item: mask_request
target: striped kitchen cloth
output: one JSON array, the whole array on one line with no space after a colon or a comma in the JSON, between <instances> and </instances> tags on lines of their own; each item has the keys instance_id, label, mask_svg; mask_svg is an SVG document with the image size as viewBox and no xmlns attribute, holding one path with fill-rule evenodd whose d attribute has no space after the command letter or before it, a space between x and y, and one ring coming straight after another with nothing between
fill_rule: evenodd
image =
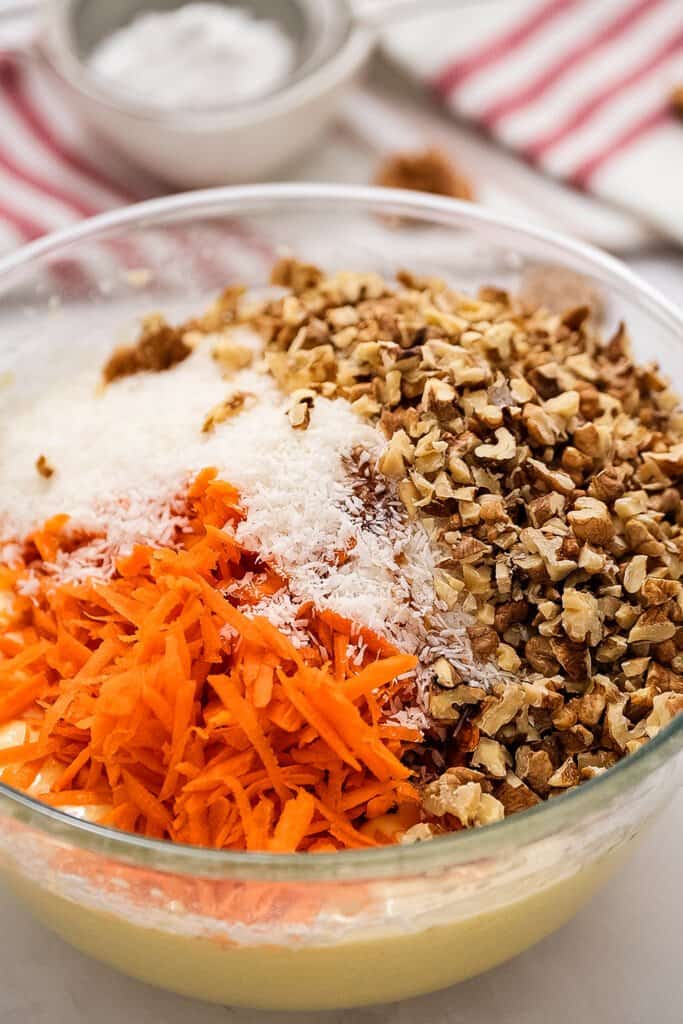
<instances>
[{"instance_id":1,"label":"striped kitchen cloth","mask_svg":"<svg viewBox=\"0 0 683 1024\"><path fill-rule=\"evenodd\" d=\"M679 182L683 173L683 123L676 124L666 111L666 99L674 83L682 79L683 0L482 0L464 5L453 0L453 11L419 18L386 34L386 50L415 76L432 84L460 115L487 127L494 136L541 168L584 187L584 196L521 163L505 152L456 128L448 141L457 161L462 154L464 170L474 173L480 200L503 213L511 213L625 251L653 237L639 226L645 219L683 244L683 202ZM167 191L164 185L137 173L86 131L31 52L32 23L28 17L18 28L0 16L0 252L95 213ZM325 147L304 159L294 174L298 179L369 181L379 158L394 149L418 147L437 136L424 103L411 110L403 97L366 90L353 96ZM588 200L591 193L629 207L635 216L617 216L607 204ZM349 126L362 141L360 146L348 138ZM135 267L139 260L131 253L125 264Z\"/></svg>"},{"instance_id":2,"label":"striped kitchen cloth","mask_svg":"<svg viewBox=\"0 0 683 1024\"><path fill-rule=\"evenodd\" d=\"M130 170L120 165L113 154L103 151L102 146L84 138L82 126L65 105L33 58L17 50L0 50L0 249L5 251L83 218L153 195L159 190L154 184L131 176Z\"/></svg>"},{"instance_id":3,"label":"striped kitchen cloth","mask_svg":"<svg viewBox=\"0 0 683 1024\"><path fill-rule=\"evenodd\" d=\"M322 145L303 157L289 175L303 181L371 182L381 161L396 151L436 145L450 153L475 181L477 200L499 212L577 235L587 240L622 253L646 245L654 237L639 220L563 185L525 165L506 152L436 114L415 90L402 89L395 80L390 88L381 89L376 81L371 89L356 90L342 106L337 123ZM84 129L30 48L30 33L9 48L0 19L0 252L93 214L166 191L164 185L138 175Z\"/></svg>"},{"instance_id":4,"label":"striped kitchen cloth","mask_svg":"<svg viewBox=\"0 0 683 1024\"><path fill-rule=\"evenodd\" d=\"M89 133L55 87L28 44L0 51L0 255L45 234L75 224L82 219L169 191L167 186L134 170ZM75 297L92 295L102 284L130 271L144 271L151 264L155 267L154 284L157 291L167 286L177 289L179 274L185 283L214 291L255 267L254 277L262 276L276 257L254 233L234 220L224 224L199 223L156 233L150 228L139 236L109 238L89 248L87 260L58 257L50 259L46 279L58 283L60 294Z\"/></svg>"},{"instance_id":5,"label":"striped kitchen cloth","mask_svg":"<svg viewBox=\"0 0 683 1024\"><path fill-rule=\"evenodd\" d=\"M383 44L390 57L431 87L457 116L475 125L543 171L634 213L683 245L683 119L676 116L670 99L675 86L683 86L683 0L491 0L419 17L387 31Z\"/></svg>"}]
</instances>

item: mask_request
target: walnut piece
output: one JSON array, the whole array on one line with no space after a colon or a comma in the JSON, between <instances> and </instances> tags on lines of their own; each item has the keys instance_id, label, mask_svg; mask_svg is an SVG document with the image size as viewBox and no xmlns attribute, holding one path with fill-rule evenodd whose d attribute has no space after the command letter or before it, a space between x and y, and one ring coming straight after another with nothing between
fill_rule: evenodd
<instances>
[{"instance_id":1,"label":"walnut piece","mask_svg":"<svg viewBox=\"0 0 683 1024\"><path fill-rule=\"evenodd\" d=\"M602 638L603 634L602 617L597 599L590 593L566 586L562 595L562 621L565 631L571 640L578 643L586 643L590 646L596 646Z\"/></svg>"},{"instance_id":2,"label":"walnut piece","mask_svg":"<svg viewBox=\"0 0 683 1024\"><path fill-rule=\"evenodd\" d=\"M288 419L293 429L298 430L306 430L310 424L311 414L315 400L316 392L310 389L298 389L292 393L290 405L287 412Z\"/></svg>"},{"instance_id":3,"label":"walnut piece","mask_svg":"<svg viewBox=\"0 0 683 1024\"><path fill-rule=\"evenodd\" d=\"M502 803L506 816L530 808L540 802L540 797L536 794L513 773L509 772L504 782L496 788L495 797Z\"/></svg>"},{"instance_id":4,"label":"walnut piece","mask_svg":"<svg viewBox=\"0 0 683 1024\"><path fill-rule=\"evenodd\" d=\"M442 150L431 148L423 151L400 153L389 157L380 167L375 178L375 184L390 188L400 188L470 200L474 199L474 191L470 182L454 165L448 156Z\"/></svg>"},{"instance_id":5,"label":"walnut piece","mask_svg":"<svg viewBox=\"0 0 683 1024\"><path fill-rule=\"evenodd\" d=\"M254 359L254 350L238 342L231 335L227 334L220 338L213 347L211 354L222 370L224 377L228 377L252 364Z\"/></svg>"},{"instance_id":6,"label":"walnut piece","mask_svg":"<svg viewBox=\"0 0 683 1024\"><path fill-rule=\"evenodd\" d=\"M55 472L54 468L45 455L41 453L36 460L35 467L40 476L45 479L49 479L53 476Z\"/></svg>"},{"instance_id":7,"label":"walnut piece","mask_svg":"<svg viewBox=\"0 0 683 1024\"><path fill-rule=\"evenodd\" d=\"M505 778L512 761L510 754L500 743L483 735L472 754L471 763L476 767L480 766L486 769L489 775L494 778Z\"/></svg>"},{"instance_id":8,"label":"walnut piece","mask_svg":"<svg viewBox=\"0 0 683 1024\"><path fill-rule=\"evenodd\" d=\"M556 771L552 774L548 780L548 786L555 788L570 788L577 785L580 780L580 775L573 758L568 757Z\"/></svg>"},{"instance_id":9,"label":"walnut piece","mask_svg":"<svg viewBox=\"0 0 683 1024\"><path fill-rule=\"evenodd\" d=\"M408 845L419 842L427 841L431 839L438 833L434 826L426 822L422 822L414 825L407 829L401 836L399 842L403 845Z\"/></svg>"},{"instance_id":10,"label":"walnut piece","mask_svg":"<svg viewBox=\"0 0 683 1024\"><path fill-rule=\"evenodd\" d=\"M445 764L478 773L457 783L478 785L506 809L529 806L600 772L641 745L658 725L657 696L683 693L683 414L655 365L637 365L624 324L606 339L599 329L602 300L585 280L568 281L544 268L536 284L554 276L555 294L543 302L488 286L466 296L441 280L401 271L393 284L374 274L341 272L330 275L289 258L278 266L273 279L288 292L266 300L241 320L263 336L269 370L285 392L343 398L387 435L377 466L411 518L422 522L435 555L434 584L439 613L462 615L461 638L490 680L485 688L455 674L446 646L423 660L426 699L437 727L417 759L426 785ZM675 714L676 703L659 701L658 708ZM459 822L473 817L463 809Z\"/></svg>"},{"instance_id":11,"label":"walnut piece","mask_svg":"<svg viewBox=\"0 0 683 1024\"><path fill-rule=\"evenodd\" d=\"M255 396L249 392L236 391L223 401L214 406L207 415L202 426L202 433L212 433L218 425L237 415L251 402L255 400Z\"/></svg>"},{"instance_id":12,"label":"walnut piece","mask_svg":"<svg viewBox=\"0 0 683 1024\"><path fill-rule=\"evenodd\" d=\"M614 527L608 508L603 501L595 498L585 497L577 499L574 510L568 513L567 518L577 538L598 546L602 546L610 542L614 534Z\"/></svg>"},{"instance_id":13,"label":"walnut piece","mask_svg":"<svg viewBox=\"0 0 683 1024\"><path fill-rule=\"evenodd\" d=\"M674 112L679 118L683 119L683 84L675 87L671 93L671 106Z\"/></svg>"},{"instance_id":14,"label":"walnut piece","mask_svg":"<svg viewBox=\"0 0 683 1024\"><path fill-rule=\"evenodd\" d=\"M438 818L448 814L455 816L464 827L482 826L504 818L504 809L502 803L490 794L483 791L481 783L473 781L460 782L457 775L448 769L443 775L425 787L423 794L423 805L426 812Z\"/></svg>"}]
</instances>

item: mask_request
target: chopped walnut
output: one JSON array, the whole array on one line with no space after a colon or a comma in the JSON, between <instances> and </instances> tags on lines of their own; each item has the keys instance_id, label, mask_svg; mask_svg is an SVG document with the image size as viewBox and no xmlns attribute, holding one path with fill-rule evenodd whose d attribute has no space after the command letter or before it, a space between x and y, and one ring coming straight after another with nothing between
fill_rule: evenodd
<instances>
[{"instance_id":1,"label":"chopped walnut","mask_svg":"<svg viewBox=\"0 0 683 1024\"><path fill-rule=\"evenodd\" d=\"M642 612L628 634L628 643L633 644L640 642L653 643L660 643L673 637L676 631L676 625L668 616L666 611L658 607L654 607Z\"/></svg>"},{"instance_id":2,"label":"chopped walnut","mask_svg":"<svg viewBox=\"0 0 683 1024\"><path fill-rule=\"evenodd\" d=\"M407 829L401 836L399 842L404 845L409 845L414 843L426 841L432 839L438 832L431 823L422 822L414 825Z\"/></svg>"},{"instance_id":3,"label":"chopped walnut","mask_svg":"<svg viewBox=\"0 0 683 1024\"><path fill-rule=\"evenodd\" d=\"M224 335L215 344L211 353L223 372L223 376L228 377L251 365L254 359L254 351L246 345L241 344L229 335Z\"/></svg>"},{"instance_id":4,"label":"chopped walnut","mask_svg":"<svg viewBox=\"0 0 683 1024\"><path fill-rule=\"evenodd\" d=\"M399 429L393 434L379 460L379 469L386 476L393 478L400 478L404 476L408 467L413 463L415 448L407 434L403 429Z\"/></svg>"},{"instance_id":5,"label":"chopped walnut","mask_svg":"<svg viewBox=\"0 0 683 1024\"><path fill-rule=\"evenodd\" d=\"M499 643L498 635L494 628L484 625L467 626L467 632L473 652L482 659L485 659L497 650Z\"/></svg>"},{"instance_id":6,"label":"chopped walnut","mask_svg":"<svg viewBox=\"0 0 683 1024\"><path fill-rule=\"evenodd\" d=\"M442 690L437 688L431 690L429 697L429 711L434 720L440 723L449 722L457 722L460 718L460 714L454 694L451 690Z\"/></svg>"},{"instance_id":7,"label":"chopped walnut","mask_svg":"<svg viewBox=\"0 0 683 1024\"><path fill-rule=\"evenodd\" d=\"M536 794L520 779L514 773L509 772L504 782L498 786L495 792L495 796L503 805L506 816L534 806L540 802L540 797Z\"/></svg>"},{"instance_id":8,"label":"chopped walnut","mask_svg":"<svg viewBox=\"0 0 683 1024\"><path fill-rule=\"evenodd\" d=\"M213 407L207 415L202 426L202 433L209 433L213 432L216 426L239 414L251 401L255 400L255 396L249 392L236 391L222 402Z\"/></svg>"},{"instance_id":9,"label":"chopped walnut","mask_svg":"<svg viewBox=\"0 0 683 1024\"><path fill-rule=\"evenodd\" d=\"M512 720L522 707L524 703L524 692L521 686L510 683L504 687L503 696L489 696L483 701L481 710L475 721L482 732L489 736L495 736L501 727Z\"/></svg>"},{"instance_id":10,"label":"chopped walnut","mask_svg":"<svg viewBox=\"0 0 683 1024\"><path fill-rule=\"evenodd\" d=\"M641 672L647 670L647 684L653 686L659 692L671 691L677 693L683 693L683 675L679 672L673 671L655 662L650 663L650 658L637 659L638 662L645 663ZM676 664L676 658L674 658L672 663Z\"/></svg>"},{"instance_id":11,"label":"chopped walnut","mask_svg":"<svg viewBox=\"0 0 683 1024\"><path fill-rule=\"evenodd\" d=\"M652 711L645 721L645 732L649 738L653 738L660 730L671 722L675 716L683 712L683 693L661 693L654 697Z\"/></svg>"},{"instance_id":12,"label":"chopped walnut","mask_svg":"<svg viewBox=\"0 0 683 1024\"><path fill-rule=\"evenodd\" d=\"M36 469L40 476L45 479L49 479L53 476L55 472L54 468L45 455L41 453L36 460L35 465Z\"/></svg>"},{"instance_id":13,"label":"chopped walnut","mask_svg":"<svg viewBox=\"0 0 683 1024\"><path fill-rule=\"evenodd\" d=\"M394 285L370 273L327 275L290 259L279 266L274 279L289 292L264 302L242 320L262 334L271 373L288 395L307 388L311 393L348 399L357 413L380 426L388 440L377 464L411 517L424 523L435 553L434 587L440 608L464 613L463 642L506 681L484 688L454 676L448 657L425 663L428 705L437 726L442 760L479 774L458 780L458 785L480 785L482 794L496 798L508 813L579 784L639 747L657 727L659 708L675 714L678 704L657 696L683 693L683 415L656 367L635 364L624 325L605 339L599 331L602 301L587 281L556 278L547 301L486 286L473 296L463 295L441 280L400 272ZM472 814L459 804L464 821L473 824ZM430 784L437 766L432 765L424 779ZM469 789L457 799L473 799Z\"/></svg>"},{"instance_id":14,"label":"chopped walnut","mask_svg":"<svg viewBox=\"0 0 683 1024\"><path fill-rule=\"evenodd\" d=\"M671 94L671 106L674 112L678 117L683 119L683 85L678 85L673 90Z\"/></svg>"},{"instance_id":15,"label":"chopped walnut","mask_svg":"<svg viewBox=\"0 0 683 1024\"><path fill-rule=\"evenodd\" d=\"M502 803L490 794L483 791L481 783L474 781L460 782L457 776L449 770L424 788L423 795L423 805L426 812L438 818L448 815L454 816L464 827L481 826L503 818L504 810Z\"/></svg>"},{"instance_id":16,"label":"chopped walnut","mask_svg":"<svg viewBox=\"0 0 683 1024\"><path fill-rule=\"evenodd\" d=\"M460 680L460 676L452 664L444 657L439 657L431 667L437 685L444 688L455 689L457 684Z\"/></svg>"},{"instance_id":17,"label":"chopped walnut","mask_svg":"<svg viewBox=\"0 0 683 1024\"><path fill-rule=\"evenodd\" d=\"M310 389L297 389L291 396L292 400L287 413L290 424L296 430L306 430L310 424L311 414L314 405L316 393Z\"/></svg>"},{"instance_id":18,"label":"chopped walnut","mask_svg":"<svg viewBox=\"0 0 683 1024\"><path fill-rule=\"evenodd\" d=\"M481 444L475 450L475 454L479 458L483 460L506 461L514 457L516 450L516 443L513 435L505 428L500 428L495 431L496 444Z\"/></svg>"},{"instance_id":19,"label":"chopped walnut","mask_svg":"<svg viewBox=\"0 0 683 1024\"><path fill-rule=\"evenodd\" d=\"M602 546L610 542L614 533L614 526L608 508L603 501L595 498L586 497L578 498L575 503L574 510L568 513L567 519L577 537L594 545Z\"/></svg>"},{"instance_id":20,"label":"chopped walnut","mask_svg":"<svg viewBox=\"0 0 683 1024\"><path fill-rule=\"evenodd\" d=\"M590 593L566 586L563 592L562 599L563 610L562 615L563 628L571 640L580 643L586 643L590 646L596 646L601 640L603 633L602 617L597 599Z\"/></svg>"},{"instance_id":21,"label":"chopped walnut","mask_svg":"<svg viewBox=\"0 0 683 1024\"><path fill-rule=\"evenodd\" d=\"M631 724L624 713L627 699L624 695L615 700L608 701L605 714L604 729L607 739L618 749L625 750L628 742Z\"/></svg>"},{"instance_id":22,"label":"chopped walnut","mask_svg":"<svg viewBox=\"0 0 683 1024\"><path fill-rule=\"evenodd\" d=\"M312 265L302 263L291 257L283 257L272 268L270 280L271 284L289 288L297 295L317 286L323 279L323 274L318 268Z\"/></svg>"},{"instance_id":23,"label":"chopped walnut","mask_svg":"<svg viewBox=\"0 0 683 1024\"><path fill-rule=\"evenodd\" d=\"M190 320L184 325L183 330L188 332L195 331L202 335L222 332L229 325L235 323L240 314L241 302L246 289L241 285L226 287L200 318Z\"/></svg>"},{"instance_id":24,"label":"chopped walnut","mask_svg":"<svg viewBox=\"0 0 683 1024\"><path fill-rule=\"evenodd\" d=\"M500 743L483 735L472 754L471 763L476 767L484 767L491 778L505 778L511 763L511 755Z\"/></svg>"},{"instance_id":25,"label":"chopped walnut","mask_svg":"<svg viewBox=\"0 0 683 1024\"><path fill-rule=\"evenodd\" d=\"M552 774L548 780L548 786L554 788L570 788L578 784L580 780L580 776L579 771L572 757L568 757L556 771Z\"/></svg>"},{"instance_id":26,"label":"chopped walnut","mask_svg":"<svg viewBox=\"0 0 683 1024\"><path fill-rule=\"evenodd\" d=\"M534 791L541 795L547 793L549 780L553 772L553 764L546 750L533 750L528 746L523 745L517 749L515 759L515 770L517 775Z\"/></svg>"},{"instance_id":27,"label":"chopped walnut","mask_svg":"<svg viewBox=\"0 0 683 1024\"><path fill-rule=\"evenodd\" d=\"M634 555L626 567L623 577L624 589L630 594L635 594L639 592L647 576L647 555Z\"/></svg>"},{"instance_id":28,"label":"chopped walnut","mask_svg":"<svg viewBox=\"0 0 683 1024\"><path fill-rule=\"evenodd\" d=\"M678 580L673 580L660 578L650 577L643 582L640 589L640 595L642 600L646 607L657 606L664 605L672 599L678 598L681 594L682 586Z\"/></svg>"},{"instance_id":29,"label":"chopped walnut","mask_svg":"<svg viewBox=\"0 0 683 1024\"><path fill-rule=\"evenodd\" d=\"M460 199L470 200L474 198L474 192L471 184L442 150L431 148L418 152L397 154L388 158L381 166L375 178L375 184L385 187L406 189L448 196Z\"/></svg>"}]
</instances>

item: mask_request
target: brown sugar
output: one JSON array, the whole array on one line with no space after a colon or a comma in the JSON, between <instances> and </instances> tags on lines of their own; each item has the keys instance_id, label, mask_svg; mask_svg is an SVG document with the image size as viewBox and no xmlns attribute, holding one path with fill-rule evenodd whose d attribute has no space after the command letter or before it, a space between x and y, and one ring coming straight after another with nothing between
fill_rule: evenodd
<instances>
[{"instance_id":1,"label":"brown sugar","mask_svg":"<svg viewBox=\"0 0 683 1024\"><path fill-rule=\"evenodd\" d=\"M189 356L192 350L183 339L183 329L171 326L160 314L153 314L143 320L141 333L137 342L130 346L121 346L114 351L103 368L103 376L105 383L110 383L120 378L145 371L160 372L169 369Z\"/></svg>"}]
</instances>

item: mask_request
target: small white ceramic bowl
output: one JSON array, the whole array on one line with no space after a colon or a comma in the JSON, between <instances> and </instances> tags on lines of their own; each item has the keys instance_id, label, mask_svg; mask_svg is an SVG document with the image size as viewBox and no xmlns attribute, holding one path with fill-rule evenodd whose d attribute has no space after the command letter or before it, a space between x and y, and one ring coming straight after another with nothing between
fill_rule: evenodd
<instances>
[{"instance_id":1,"label":"small white ceramic bowl","mask_svg":"<svg viewBox=\"0 0 683 1024\"><path fill-rule=\"evenodd\" d=\"M250 0L249 6L258 15L276 19L292 38L297 50L297 71L277 90L261 98L209 110L177 111L161 110L110 86L87 67L88 55L100 40L147 8L180 7L182 0L166 0L152 4L143 0L116 0L115 4L95 0L60 0L45 5L38 46L72 105L95 132L134 165L175 186L191 188L264 179L314 145L333 116L343 93L350 87L369 58L376 36L371 29L354 23L350 5L344 0Z\"/></svg>"}]
</instances>

